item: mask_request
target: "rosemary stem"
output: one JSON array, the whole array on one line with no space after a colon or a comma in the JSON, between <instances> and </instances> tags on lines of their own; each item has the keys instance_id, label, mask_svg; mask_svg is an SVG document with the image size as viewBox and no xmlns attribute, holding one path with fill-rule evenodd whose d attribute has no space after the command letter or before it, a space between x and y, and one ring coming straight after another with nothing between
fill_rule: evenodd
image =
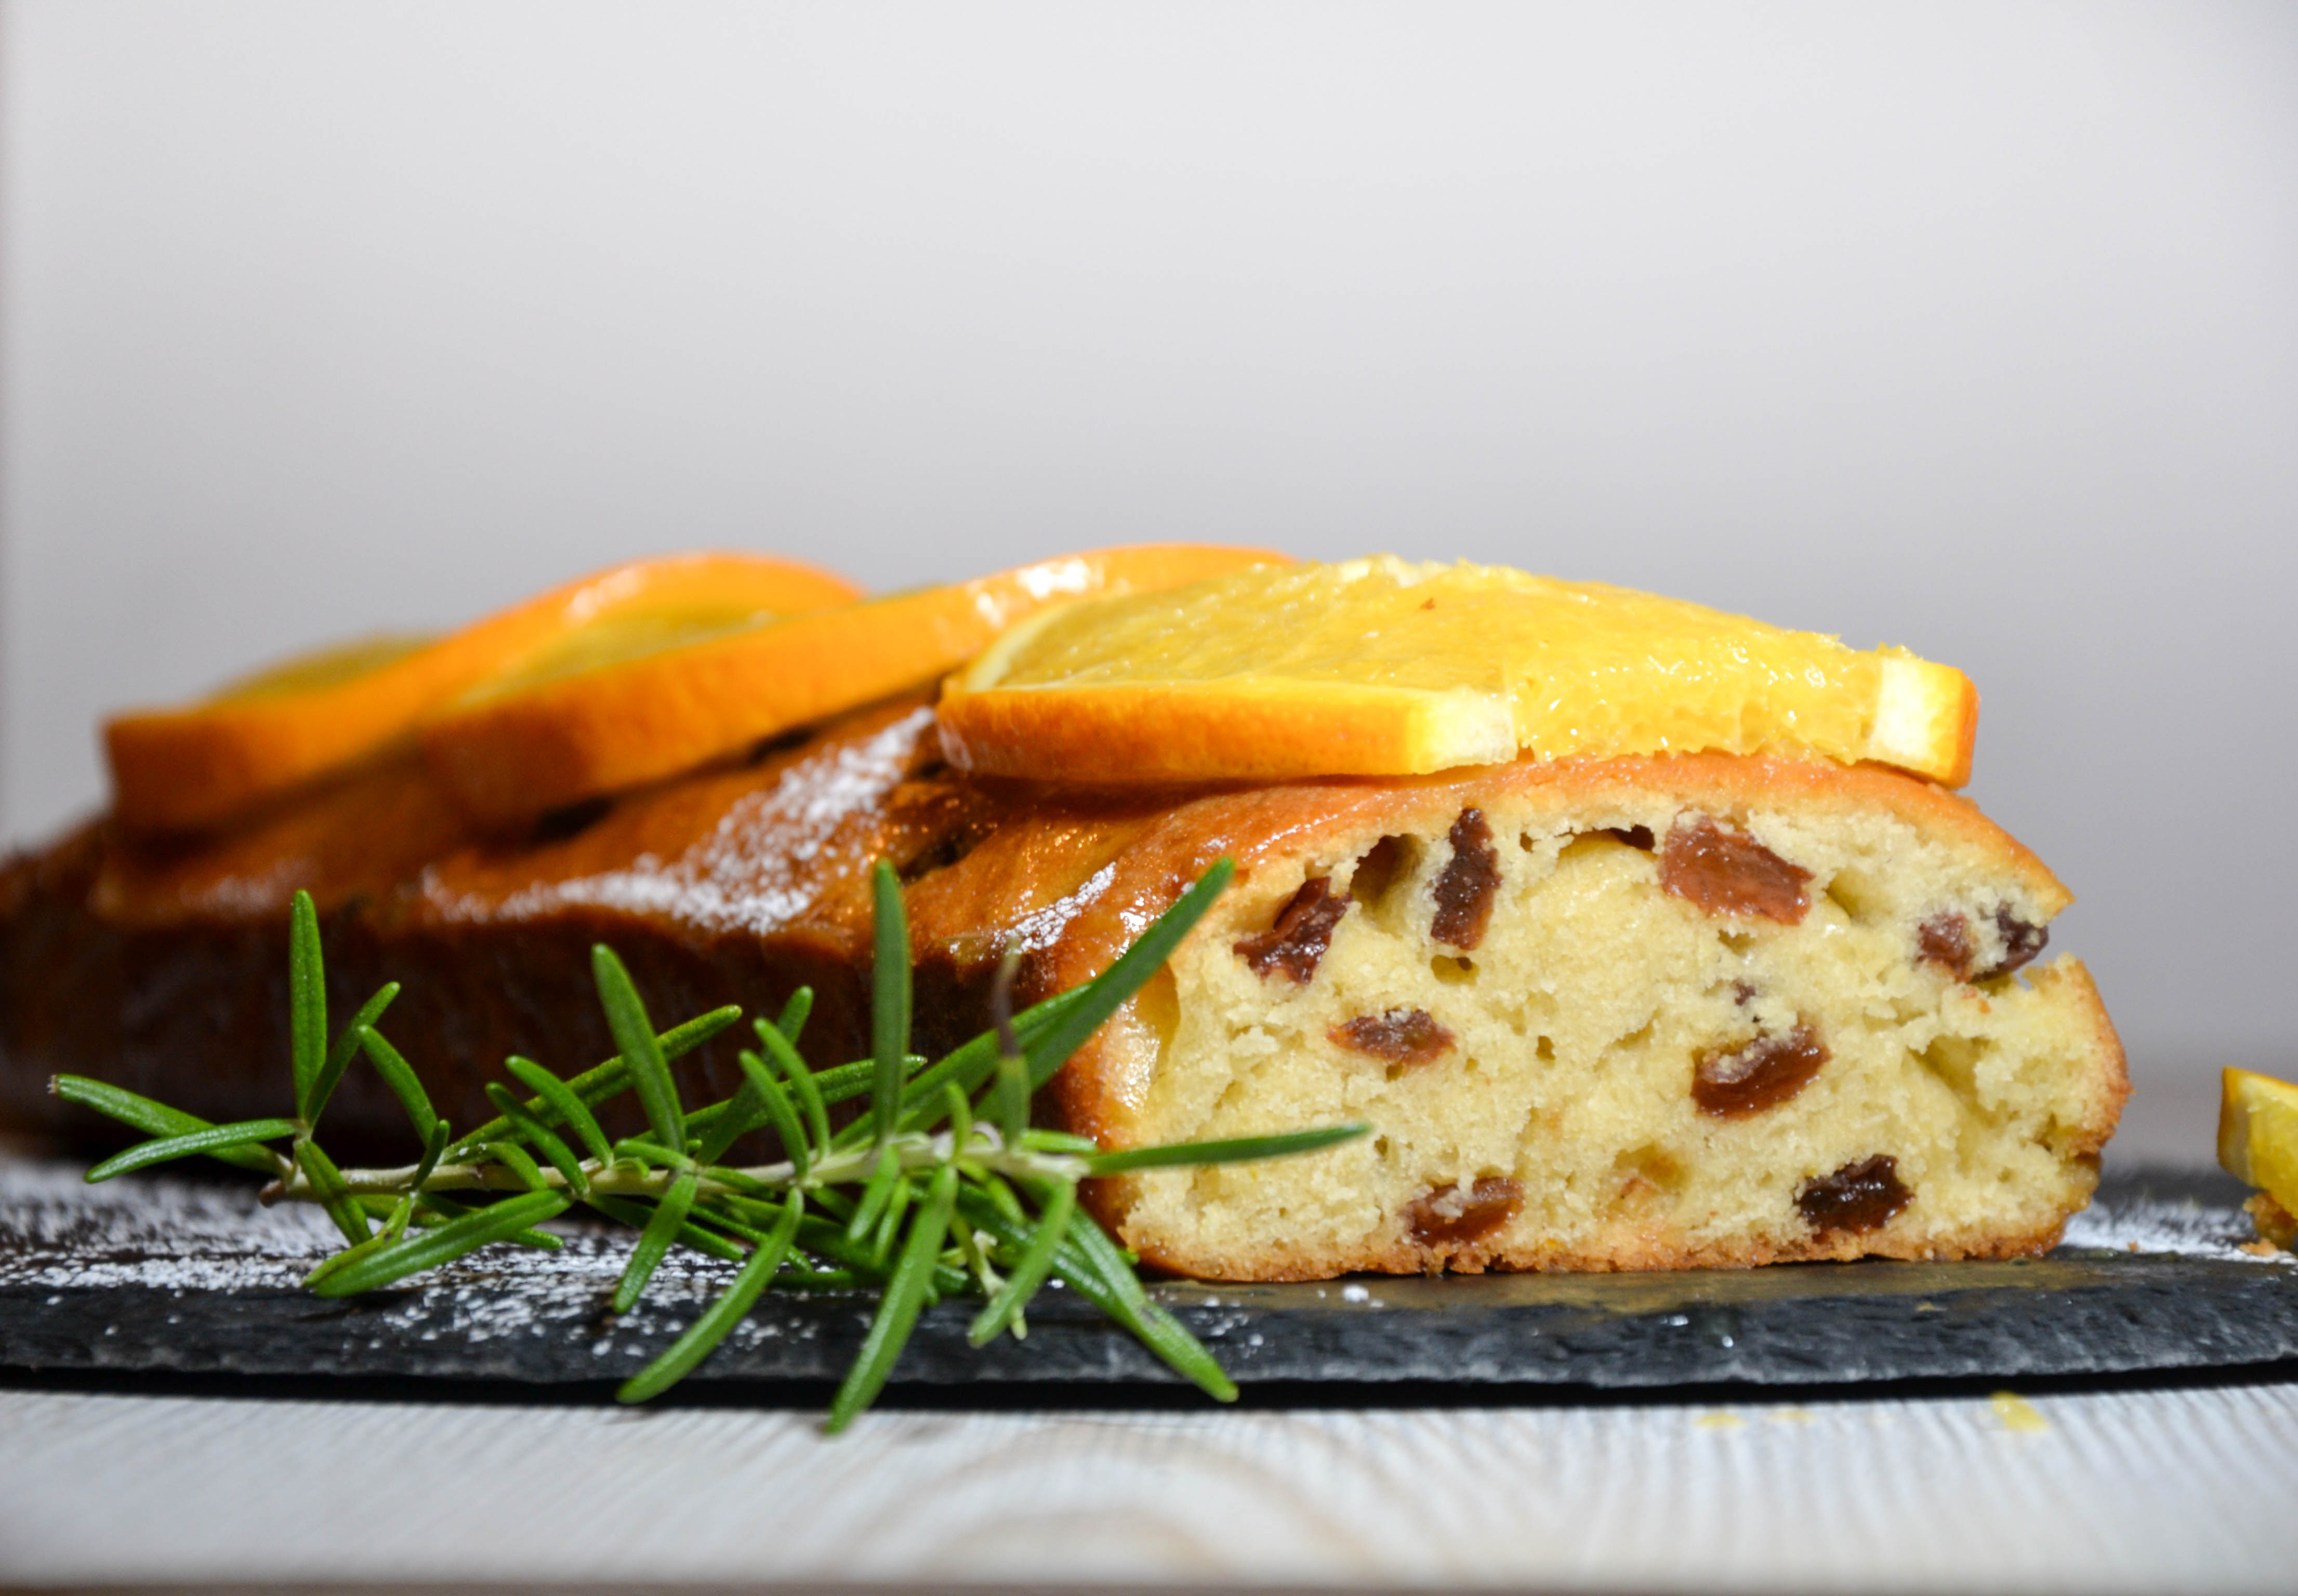
<instances>
[{"instance_id":1,"label":"rosemary stem","mask_svg":"<svg viewBox=\"0 0 2298 1596\"><path fill-rule=\"evenodd\" d=\"M976 1123L962 1153L954 1148L951 1133L900 1136L890 1143L903 1172L927 1171L960 1158L968 1170L1075 1181L1089 1172L1086 1159L1068 1154L1005 1147L996 1125ZM880 1155L873 1144L815 1160L801 1178L791 1161L726 1171L727 1180L704 1170L696 1187L698 1198L756 1194L758 1189L814 1190L818 1188L866 1181ZM533 1179L493 1161L481 1164L443 1163L435 1167L419 1189L427 1192L484 1190L508 1192L566 1189L566 1175L554 1166L541 1166ZM680 1178L676 1168L647 1169L630 1160L608 1165L592 1157L579 1164L591 1190L611 1197L663 1197ZM409 1191L421 1166L411 1164L393 1168L342 1170L338 1189L355 1195L398 1196ZM275 1200L322 1201L305 1171L299 1169L292 1180L277 1186Z\"/></svg>"}]
</instances>

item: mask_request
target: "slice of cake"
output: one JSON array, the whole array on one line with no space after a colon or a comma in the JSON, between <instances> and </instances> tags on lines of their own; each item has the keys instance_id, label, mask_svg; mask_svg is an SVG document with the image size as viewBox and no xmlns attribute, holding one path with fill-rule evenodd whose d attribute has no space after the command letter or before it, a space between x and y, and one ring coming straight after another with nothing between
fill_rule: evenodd
<instances>
[{"instance_id":1,"label":"slice of cake","mask_svg":"<svg viewBox=\"0 0 2298 1596\"><path fill-rule=\"evenodd\" d=\"M1353 1270L1691 1267L1813 1258L2001 1256L2045 1249L2087 1197L2127 1090L2121 1050L2087 971L2072 958L2032 966L2068 893L2038 861L1962 799L1892 772L1765 758L1692 757L1516 764L1448 780L1288 786L1208 798L1175 809L1130 843L1045 955L1046 985L1063 986L1103 966L1175 889L1222 852L1240 860L1239 883L1137 1002L1076 1057L1056 1084L1062 1123L1112 1148L1362 1120L1373 1135L1302 1160L1126 1176L1103 1183L1096 1205L1129 1246L1166 1268L1219 1279L1314 1279Z\"/></svg>"}]
</instances>

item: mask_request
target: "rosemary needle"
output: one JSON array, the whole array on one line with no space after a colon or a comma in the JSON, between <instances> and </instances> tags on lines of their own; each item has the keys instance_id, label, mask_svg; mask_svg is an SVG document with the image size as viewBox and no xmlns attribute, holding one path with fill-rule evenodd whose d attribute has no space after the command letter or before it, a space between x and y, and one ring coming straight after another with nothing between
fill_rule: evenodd
<instances>
[{"instance_id":1,"label":"rosemary needle","mask_svg":"<svg viewBox=\"0 0 2298 1596\"><path fill-rule=\"evenodd\" d=\"M439 1228L406 1238L327 1278L315 1288L321 1296L340 1297L371 1290L453 1260L563 1212L570 1201L564 1194L545 1191L530 1193L469 1212Z\"/></svg>"},{"instance_id":2,"label":"rosemary needle","mask_svg":"<svg viewBox=\"0 0 2298 1596\"><path fill-rule=\"evenodd\" d=\"M463 1217L493 1212L489 1208L473 1209L428 1190L420 1190L416 1193L418 1222L426 1212L442 1226ZM516 1245L543 1251L557 1250L563 1246L558 1238L529 1226L515 1230L499 1238Z\"/></svg>"},{"instance_id":3,"label":"rosemary needle","mask_svg":"<svg viewBox=\"0 0 2298 1596\"><path fill-rule=\"evenodd\" d=\"M967 1337L974 1346L983 1346L1016 1321L1052 1270L1055 1254L1065 1237L1075 1209L1076 1188L1062 1182L1055 1188L1020 1261L998 1293L973 1320Z\"/></svg>"},{"instance_id":4,"label":"rosemary needle","mask_svg":"<svg viewBox=\"0 0 2298 1596\"><path fill-rule=\"evenodd\" d=\"M85 1077L62 1074L49 1082L52 1094L157 1138L175 1138L215 1129L208 1121L119 1087ZM242 1141L203 1150L215 1159L265 1175L279 1174L285 1162L281 1156ZM89 1179L99 1179L92 1171Z\"/></svg>"},{"instance_id":5,"label":"rosemary needle","mask_svg":"<svg viewBox=\"0 0 2298 1596\"><path fill-rule=\"evenodd\" d=\"M814 1074L794 1048L794 1038L778 1026L761 1025L756 1027L762 1044L795 1090L804 1112L813 1147L817 1152L826 1154L831 1145L826 1104ZM811 989L800 989L803 995L811 1000Z\"/></svg>"},{"instance_id":6,"label":"rosemary needle","mask_svg":"<svg viewBox=\"0 0 2298 1596\"><path fill-rule=\"evenodd\" d=\"M755 1249L729 1288L675 1340L671 1347L617 1390L617 1400L625 1403L641 1403L661 1393L696 1368L748 1312L773 1279L789 1247L803 1213L803 1195L793 1191L784 1205L784 1217Z\"/></svg>"},{"instance_id":7,"label":"rosemary needle","mask_svg":"<svg viewBox=\"0 0 2298 1596\"><path fill-rule=\"evenodd\" d=\"M739 1262L745 1256L740 1248L697 1223L691 1214L677 1230L676 1241L708 1255L730 1262ZM587 1200L591 1206L627 1225L643 1230L655 1212L643 1204L599 1195L594 1191Z\"/></svg>"},{"instance_id":8,"label":"rosemary needle","mask_svg":"<svg viewBox=\"0 0 2298 1596\"><path fill-rule=\"evenodd\" d=\"M357 1026L354 1032L361 1050L398 1098L421 1137L428 1139L431 1126L440 1122L412 1067L371 1024Z\"/></svg>"},{"instance_id":9,"label":"rosemary needle","mask_svg":"<svg viewBox=\"0 0 2298 1596\"><path fill-rule=\"evenodd\" d=\"M315 1126L343 1074L360 1047L362 1032L376 1024L401 989L394 981L379 989L355 1015L327 1052L313 1083L305 1119Z\"/></svg>"},{"instance_id":10,"label":"rosemary needle","mask_svg":"<svg viewBox=\"0 0 2298 1596\"><path fill-rule=\"evenodd\" d=\"M897 1131L912 1016L913 997L906 921L898 880L889 862L880 859L872 874L873 901L872 1032L874 1067L870 1116L878 1144L884 1147Z\"/></svg>"},{"instance_id":11,"label":"rosemary needle","mask_svg":"<svg viewBox=\"0 0 2298 1596\"><path fill-rule=\"evenodd\" d=\"M801 1126L788 1093L771 1074L764 1059L755 1051L744 1049L737 1055L749 1090L773 1123L799 1181L803 1181L809 1172L813 1156L807 1135ZM722 1142L715 1134L705 1142L701 1156L706 1163L715 1163L734 1138L727 1136Z\"/></svg>"},{"instance_id":12,"label":"rosemary needle","mask_svg":"<svg viewBox=\"0 0 2298 1596\"><path fill-rule=\"evenodd\" d=\"M90 1169L83 1179L90 1184L172 1159L205 1153L212 1154L293 1135L296 1128L292 1121L269 1119L205 1127L147 1141L110 1157Z\"/></svg>"},{"instance_id":13,"label":"rosemary needle","mask_svg":"<svg viewBox=\"0 0 2298 1596\"><path fill-rule=\"evenodd\" d=\"M626 1312L633 1307L680 1230L693 1203L699 1175L690 1168L679 1174L649 1218L612 1297L612 1307L616 1313Z\"/></svg>"},{"instance_id":14,"label":"rosemary needle","mask_svg":"<svg viewBox=\"0 0 2298 1596\"><path fill-rule=\"evenodd\" d=\"M787 1041L794 1044L798 1041L814 1005L814 992L810 986L801 986L795 990L786 1003L781 1013L773 1023L773 1027ZM763 1019L756 1024L763 1024Z\"/></svg>"},{"instance_id":15,"label":"rosemary needle","mask_svg":"<svg viewBox=\"0 0 2298 1596\"><path fill-rule=\"evenodd\" d=\"M318 1200L352 1246L367 1241L373 1234L364 1209L350 1194L341 1172L316 1142L304 1136L295 1142L294 1158L313 1189Z\"/></svg>"},{"instance_id":16,"label":"rosemary needle","mask_svg":"<svg viewBox=\"0 0 2298 1596\"><path fill-rule=\"evenodd\" d=\"M296 1118L308 1125L313 1118L312 1097L325 1064L327 1050L326 992L316 909L310 893L299 889L291 903L289 973L291 1062Z\"/></svg>"},{"instance_id":17,"label":"rosemary needle","mask_svg":"<svg viewBox=\"0 0 2298 1596\"><path fill-rule=\"evenodd\" d=\"M409 1197L422 1191L442 1158L451 1133L446 1121L434 1119L426 1139L426 1150L408 1184L407 1190Z\"/></svg>"},{"instance_id":18,"label":"rosemary needle","mask_svg":"<svg viewBox=\"0 0 2298 1596\"><path fill-rule=\"evenodd\" d=\"M485 1089L489 1100L510 1121L516 1132L543 1156L560 1176L566 1188L579 1198L588 1197L589 1183L580 1164L561 1139L524 1107L515 1095L499 1082L488 1082ZM530 1188L541 1185L539 1178L528 1182ZM516 1144L501 1143L506 1149Z\"/></svg>"},{"instance_id":19,"label":"rosemary needle","mask_svg":"<svg viewBox=\"0 0 2298 1596\"><path fill-rule=\"evenodd\" d=\"M931 1280L931 1264L941 1247L954 1208L958 1178L955 1166L945 1164L936 1171L925 1205L917 1217L857 1357L833 1400L825 1429L833 1435L846 1427L881 1389L912 1330Z\"/></svg>"},{"instance_id":20,"label":"rosemary needle","mask_svg":"<svg viewBox=\"0 0 2298 1596\"><path fill-rule=\"evenodd\" d=\"M572 1088L546 1068L533 1061L514 1056L505 1060L505 1069L534 1093L547 1113L535 1115L545 1123L552 1118L574 1130L590 1155L602 1164L611 1161L608 1139L594 1115Z\"/></svg>"},{"instance_id":21,"label":"rosemary needle","mask_svg":"<svg viewBox=\"0 0 2298 1596\"><path fill-rule=\"evenodd\" d=\"M1151 1168L1205 1165L1289 1156L1322 1149L1368 1133L1369 1127L1359 1123L1284 1134L1087 1154L1086 1160L1090 1175L1099 1176Z\"/></svg>"},{"instance_id":22,"label":"rosemary needle","mask_svg":"<svg viewBox=\"0 0 2298 1596\"><path fill-rule=\"evenodd\" d=\"M1085 989L1086 994L1026 1049L1030 1065L1030 1089L1035 1090L1142 985L1165 965L1184 937L1209 909L1235 873L1234 862L1223 857L1177 900L1101 976Z\"/></svg>"},{"instance_id":23,"label":"rosemary needle","mask_svg":"<svg viewBox=\"0 0 2298 1596\"><path fill-rule=\"evenodd\" d=\"M674 1149L683 1148L685 1139L683 1115L662 1048L625 967L611 949L600 943L592 949L593 974L600 1001L650 1124L662 1145Z\"/></svg>"},{"instance_id":24,"label":"rosemary needle","mask_svg":"<svg viewBox=\"0 0 2298 1596\"><path fill-rule=\"evenodd\" d=\"M889 1144L880 1149L862 1198L850 1221L846 1233L848 1240L859 1241L868 1235L890 1203L895 1187L901 1174L898 1149Z\"/></svg>"},{"instance_id":25,"label":"rosemary needle","mask_svg":"<svg viewBox=\"0 0 2298 1596\"><path fill-rule=\"evenodd\" d=\"M531 1192L549 1189L549 1185L533 1157L517 1142L505 1138L482 1144L478 1151L499 1164L516 1177L524 1189Z\"/></svg>"}]
</instances>

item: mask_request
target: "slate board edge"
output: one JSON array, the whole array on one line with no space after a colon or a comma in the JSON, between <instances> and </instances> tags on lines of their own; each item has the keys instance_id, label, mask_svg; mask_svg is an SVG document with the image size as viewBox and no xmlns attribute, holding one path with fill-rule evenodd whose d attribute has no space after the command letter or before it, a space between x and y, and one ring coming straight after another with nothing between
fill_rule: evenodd
<instances>
[{"instance_id":1,"label":"slate board edge","mask_svg":"<svg viewBox=\"0 0 2298 1596\"><path fill-rule=\"evenodd\" d=\"M2298 1359L2298 1269L2171 1254L2128 1257L2069 1247L2032 1271L2060 1287L2015 1283L2023 1266L1821 1265L1775 1273L1592 1278L1646 1284L1633 1308L1598 1289L1585 1300L1505 1301L1504 1276L1451 1282L1425 1305L1335 1311L1302 1296L1179 1283L1156 1289L1242 1383L1534 1385L1644 1390L1728 1383L1813 1386L1873 1381L2112 1375L2241 1367ZM280 1285L233 1290L0 1284L0 1371L494 1381L544 1387L622 1378L670 1343L701 1300L669 1291L621 1320L607 1320L591 1293L522 1292L485 1279L330 1304ZM965 1345L968 1304L929 1311L894 1377L905 1386L1177 1383L1178 1378L1079 1301L1041 1297L1028 1345ZM772 1296L693 1378L700 1386L830 1381L840 1377L867 1324L864 1298ZM1409 1297L1410 1286L1369 1282L1346 1295ZM2200 1205L2218 1218L2225 1201L2214 1189Z\"/></svg>"},{"instance_id":2,"label":"slate board edge","mask_svg":"<svg viewBox=\"0 0 2298 1596\"><path fill-rule=\"evenodd\" d=\"M1511 1383L1622 1388L1716 1384L1810 1385L1900 1379L2058 1376L2238 1366L2298 1358L2298 1284L2282 1271L2196 1263L2139 1271L2121 1285L2067 1291L1986 1289L1930 1304L1904 1297L1831 1296L1624 1316L1528 1307L1349 1315L1176 1306L1239 1381ZM560 1318L475 1338L421 1316L393 1323L390 1299L364 1305L327 1304L288 1293L194 1293L114 1287L50 1292L0 1289L0 1369L509 1381L546 1385L622 1378L669 1343L684 1321L672 1313L604 1326ZM1077 1313L1043 1315L1027 1345L971 1349L963 1339L970 1306L951 1303L926 1315L896 1375L898 1383L1165 1382L1178 1378L1123 1333ZM802 1302L780 1320L791 1333L722 1351L690 1378L707 1383L835 1380L860 1342L864 1304L843 1298Z\"/></svg>"}]
</instances>

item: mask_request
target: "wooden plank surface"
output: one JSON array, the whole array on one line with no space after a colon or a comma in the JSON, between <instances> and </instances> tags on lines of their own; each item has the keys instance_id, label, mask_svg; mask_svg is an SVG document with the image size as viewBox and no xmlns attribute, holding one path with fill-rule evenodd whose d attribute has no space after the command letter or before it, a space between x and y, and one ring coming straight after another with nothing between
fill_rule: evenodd
<instances>
[{"instance_id":1,"label":"wooden plank surface","mask_svg":"<svg viewBox=\"0 0 2298 1596\"><path fill-rule=\"evenodd\" d=\"M2298 1386L2276 1384L2036 1397L1384 1411L875 1413L832 1441L809 1412L224 1399L0 1391L0 1577L12 1583L578 1582L1212 1586L2259 1592L2288 1589L2298 1556Z\"/></svg>"}]
</instances>

